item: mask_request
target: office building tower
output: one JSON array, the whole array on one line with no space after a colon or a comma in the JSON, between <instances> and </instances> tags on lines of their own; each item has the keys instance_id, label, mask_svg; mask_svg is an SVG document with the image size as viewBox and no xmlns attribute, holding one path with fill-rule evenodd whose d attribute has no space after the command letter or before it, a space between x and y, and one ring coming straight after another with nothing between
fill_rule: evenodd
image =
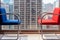
<instances>
[{"instance_id":1,"label":"office building tower","mask_svg":"<svg viewBox=\"0 0 60 40\"><path fill-rule=\"evenodd\" d=\"M37 29L38 27L37 18L41 11L42 7L42 0L14 0L14 11L17 15L17 12L20 16L20 20L21 18L22 22L20 26L21 29Z\"/></svg>"}]
</instances>

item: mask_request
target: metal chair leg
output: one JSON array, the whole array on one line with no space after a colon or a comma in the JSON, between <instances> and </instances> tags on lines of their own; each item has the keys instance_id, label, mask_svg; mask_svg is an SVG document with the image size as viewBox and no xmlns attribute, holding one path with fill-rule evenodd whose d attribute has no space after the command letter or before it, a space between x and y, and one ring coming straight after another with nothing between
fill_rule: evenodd
<instances>
[{"instance_id":1,"label":"metal chair leg","mask_svg":"<svg viewBox=\"0 0 60 40\"><path fill-rule=\"evenodd\" d=\"M41 28L41 36L43 40L43 31L42 26L43 28L42 24L42 20L44 16L42 17L41 18L41 26L40 24Z\"/></svg>"},{"instance_id":2,"label":"metal chair leg","mask_svg":"<svg viewBox=\"0 0 60 40\"><path fill-rule=\"evenodd\" d=\"M19 39L19 27L18 25L17 36L17 40Z\"/></svg>"},{"instance_id":3,"label":"metal chair leg","mask_svg":"<svg viewBox=\"0 0 60 40\"><path fill-rule=\"evenodd\" d=\"M41 26L41 36L43 40L43 35L42 24Z\"/></svg>"}]
</instances>

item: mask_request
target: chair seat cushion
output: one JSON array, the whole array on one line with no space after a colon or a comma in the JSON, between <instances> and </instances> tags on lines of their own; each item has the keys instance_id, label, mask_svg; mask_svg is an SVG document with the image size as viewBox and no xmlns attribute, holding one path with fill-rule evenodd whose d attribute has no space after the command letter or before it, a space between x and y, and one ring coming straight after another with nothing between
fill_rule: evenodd
<instances>
[{"instance_id":1,"label":"chair seat cushion","mask_svg":"<svg viewBox=\"0 0 60 40\"><path fill-rule=\"evenodd\" d=\"M20 19L19 21L17 20L7 20L2 23L5 25L16 25L21 23Z\"/></svg>"},{"instance_id":2,"label":"chair seat cushion","mask_svg":"<svg viewBox=\"0 0 60 40\"><path fill-rule=\"evenodd\" d=\"M42 19L42 24L52 24L57 23L57 21L50 19ZM38 24L41 24L41 19L38 19Z\"/></svg>"}]
</instances>

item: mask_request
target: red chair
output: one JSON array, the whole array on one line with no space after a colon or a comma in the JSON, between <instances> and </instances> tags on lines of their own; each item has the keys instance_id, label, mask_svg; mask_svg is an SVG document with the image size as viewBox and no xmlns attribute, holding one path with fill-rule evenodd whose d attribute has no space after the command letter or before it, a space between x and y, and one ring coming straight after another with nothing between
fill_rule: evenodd
<instances>
[{"instance_id":1,"label":"red chair","mask_svg":"<svg viewBox=\"0 0 60 40\"><path fill-rule=\"evenodd\" d=\"M40 20L40 17L38 17L38 24L42 24L39 26L41 26L41 30L42 38L43 40L43 34L42 29L42 25L60 25L60 8L55 8L53 13L46 13L45 16L44 14ZM52 15L52 19L43 19L44 15L45 17L47 15ZM39 29L39 31L40 31L40 30Z\"/></svg>"},{"instance_id":2,"label":"red chair","mask_svg":"<svg viewBox=\"0 0 60 40\"><path fill-rule=\"evenodd\" d=\"M47 25L59 25L60 23L60 8L55 8L53 13L48 13L43 16L40 20L40 18L38 18L38 24ZM52 19L43 19L44 16L46 16L47 15L53 15Z\"/></svg>"}]
</instances>

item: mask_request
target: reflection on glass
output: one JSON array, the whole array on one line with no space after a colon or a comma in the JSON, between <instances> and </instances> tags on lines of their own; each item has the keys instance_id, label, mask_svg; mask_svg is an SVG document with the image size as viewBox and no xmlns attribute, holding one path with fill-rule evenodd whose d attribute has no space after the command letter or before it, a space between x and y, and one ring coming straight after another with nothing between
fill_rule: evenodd
<instances>
[{"instance_id":1,"label":"reflection on glass","mask_svg":"<svg viewBox=\"0 0 60 40\"><path fill-rule=\"evenodd\" d=\"M1 0L1 4L2 2L1 7L4 8L5 8L7 14L8 13L13 13L13 2L14 4L13 0ZM13 26L7 26L8 27L6 28L6 26L4 26L2 28L4 31L4 27L5 28L9 30L9 29L13 29ZM14 16L10 15L6 18L11 19L13 19L13 17Z\"/></svg>"},{"instance_id":2,"label":"reflection on glass","mask_svg":"<svg viewBox=\"0 0 60 40\"><path fill-rule=\"evenodd\" d=\"M53 13L54 8L59 7L59 0L42 0L42 12ZM51 19L52 16L51 15L47 15L46 18ZM49 26L50 31L52 29L56 29L54 28L56 27L52 26L53 27ZM58 27L57 26L57 28L58 28ZM48 28L47 27L47 29L48 29Z\"/></svg>"},{"instance_id":3,"label":"reflection on glass","mask_svg":"<svg viewBox=\"0 0 60 40\"><path fill-rule=\"evenodd\" d=\"M43 0L42 3L42 11L45 12L53 12L53 10L55 7L59 7L59 0L50 0L46 1L48 0Z\"/></svg>"}]
</instances>

